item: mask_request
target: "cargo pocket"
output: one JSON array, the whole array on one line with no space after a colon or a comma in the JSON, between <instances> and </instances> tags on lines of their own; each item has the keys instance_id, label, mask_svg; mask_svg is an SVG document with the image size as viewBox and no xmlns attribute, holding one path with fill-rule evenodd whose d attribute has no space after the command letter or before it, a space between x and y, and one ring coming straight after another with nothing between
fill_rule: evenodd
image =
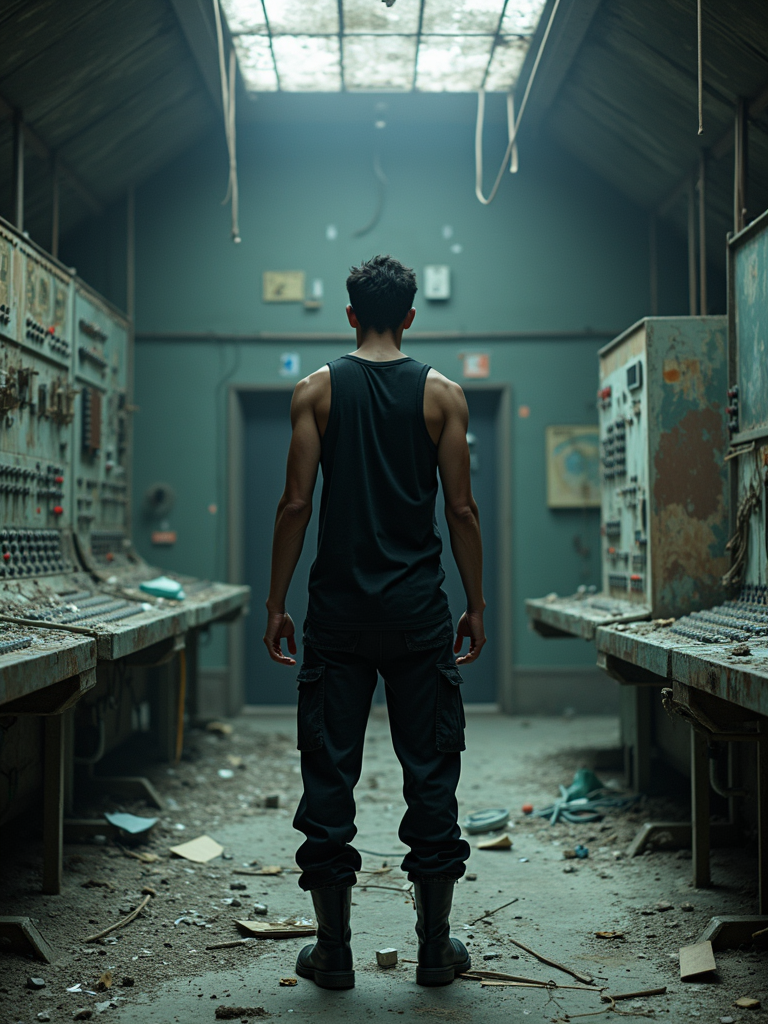
<instances>
[{"instance_id":1,"label":"cargo pocket","mask_svg":"<svg viewBox=\"0 0 768 1024\"><path fill-rule=\"evenodd\" d=\"M448 619L443 622L429 627L405 632L405 642L408 650L413 652L441 647L453 639L453 627L452 620Z\"/></svg>"},{"instance_id":2,"label":"cargo pocket","mask_svg":"<svg viewBox=\"0 0 768 1024\"><path fill-rule=\"evenodd\" d=\"M323 747L324 691L324 666L314 666L312 667L302 667L298 675L298 749L302 751L314 751Z\"/></svg>"},{"instance_id":3,"label":"cargo pocket","mask_svg":"<svg viewBox=\"0 0 768 1024\"><path fill-rule=\"evenodd\" d=\"M465 718L460 686L463 681L459 669L452 665L437 665L438 681L436 727L436 741L437 749L442 752L459 752L465 749L464 731L465 727Z\"/></svg>"}]
</instances>

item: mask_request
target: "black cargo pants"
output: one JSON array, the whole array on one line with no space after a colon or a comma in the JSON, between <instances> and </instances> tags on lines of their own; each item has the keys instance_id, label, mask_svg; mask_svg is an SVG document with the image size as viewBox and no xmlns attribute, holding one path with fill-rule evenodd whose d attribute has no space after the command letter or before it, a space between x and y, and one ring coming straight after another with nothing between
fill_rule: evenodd
<instances>
[{"instance_id":1,"label":"black cargo pants","mask_svg":"<svg viewBox=\"0 0 768 1024\"><path fill-rule=\"evenodd\" d=\"M388 712L394 750L402 766L407 809L399 829L400 840L410 848L401 865L411 879L460 878L470 851L457 823L456 789L460 774L460 752L465 748L461 677L453 656L453 626L449 620L439 625L407 632L326 630L304 623L304 660L299 674L298 737L304 790L293 825L307 836L295 858L303 872L298 883L305 889L354 884L362 859L351 843L356 834L353 790L360 777L365 731L379 671L385 681Z\"/></svg>"}]
</instances>

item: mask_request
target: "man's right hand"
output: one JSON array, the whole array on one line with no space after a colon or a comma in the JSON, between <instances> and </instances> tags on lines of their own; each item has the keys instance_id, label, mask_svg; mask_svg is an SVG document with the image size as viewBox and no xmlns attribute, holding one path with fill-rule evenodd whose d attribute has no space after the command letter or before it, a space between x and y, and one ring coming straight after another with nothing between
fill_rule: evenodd
<instances>
[{"instance_id":1,"label":"man's right hand","mask_svg":"<svg viewBox=\"0 0 768 1024\"><path fill-rule=\"evenodd\" d=\"M288 613L268 611L268 622L263 640L273 661L289 666L296 665L295 659L284 655L281 648L281 639L286 638L289 654L293 655L297 653L294 623Z\"/></svg>"},{"instance_id":2,"label":"man's right hand","mask_svg":"<svg viewBox=\"0 0 768 1024\"><path fill-rule=\"evenodd\" d=\"M458 655L461 650L464 638L469 638L470 642L469 650L467 654L457 658L456 662L459 666L469 664L477 660L486 641L482 611L472 612L467 611L462 614L457 627L456 638L454 645L454 653Z\"/></svg>"}]
</instances>

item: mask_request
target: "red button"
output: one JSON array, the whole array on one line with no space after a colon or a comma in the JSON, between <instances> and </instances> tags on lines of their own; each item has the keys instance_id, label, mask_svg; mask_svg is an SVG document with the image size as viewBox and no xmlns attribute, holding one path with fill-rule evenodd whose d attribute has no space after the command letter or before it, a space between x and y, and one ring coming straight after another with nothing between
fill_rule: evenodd
<instances>
[{"instance_id":1,"label":"red button","mask_svg":"<svg viewBox=\"0 0 768 1024\"><path fill-rule=\"evenodd\" d=\"M62 514L64 510L62 506L56 505L53 509L53 513L58 516Z\"/></svg>"},{"instance_id":2,"label":"red button","mask_svg":"<svg viewBox=\"0 0 768 1024\"><path fill-rule=\"evenodd\" d=\"M8 562L11 558L11 554L7 552L3 554L3 559Z\"/></svg>"},{"instance_id":3,"label":"red button","mask_svg":"<svg viewBox=\"0 0 768 1024\"><path fill-rule=\"evenodd\" d=\"M60 484L64 482L64 477L62 476L56 476L55 478L55 482L59 484Z\"/></svg>"},{"instance_id":4,"label":"red button","mask_svg":"<svg viewBox=\"0 0 768 1024\"><path fill-rule=\"evenodd\" d=\"M47 334L54 335L55 333L55 328L54 326L50 326L47 330Z\"/></svg>"}]
</instances>

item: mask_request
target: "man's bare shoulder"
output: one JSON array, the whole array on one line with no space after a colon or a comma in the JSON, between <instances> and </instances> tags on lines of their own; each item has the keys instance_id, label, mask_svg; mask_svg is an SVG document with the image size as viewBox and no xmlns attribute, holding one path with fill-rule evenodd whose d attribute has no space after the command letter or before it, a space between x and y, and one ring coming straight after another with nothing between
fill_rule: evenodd
<instances>
[{"instance_id":1,"label":"man's bare shoulder","mask_svg":"<svg viewBox=\"0 0 768 1024\"><path fill-rule=\"evenodd\" d=\"M442 408L451 409L465 402L464 392L459 384L451 380L433 368L430 368L427 378L426 387L429 398L439 403Z\"/></svg>"},{"instance_id":2,"label":"man's bare shoulder","mask_svg":"<svg viewBox=\"0 0 768 1024\"><path fill-rule=\"evenodd\" d=\"M330 395L331 381L330 370L327 364L297 382L294 392L294 404L307 405L313 405Z\"/></svg>"}]
</instances>

